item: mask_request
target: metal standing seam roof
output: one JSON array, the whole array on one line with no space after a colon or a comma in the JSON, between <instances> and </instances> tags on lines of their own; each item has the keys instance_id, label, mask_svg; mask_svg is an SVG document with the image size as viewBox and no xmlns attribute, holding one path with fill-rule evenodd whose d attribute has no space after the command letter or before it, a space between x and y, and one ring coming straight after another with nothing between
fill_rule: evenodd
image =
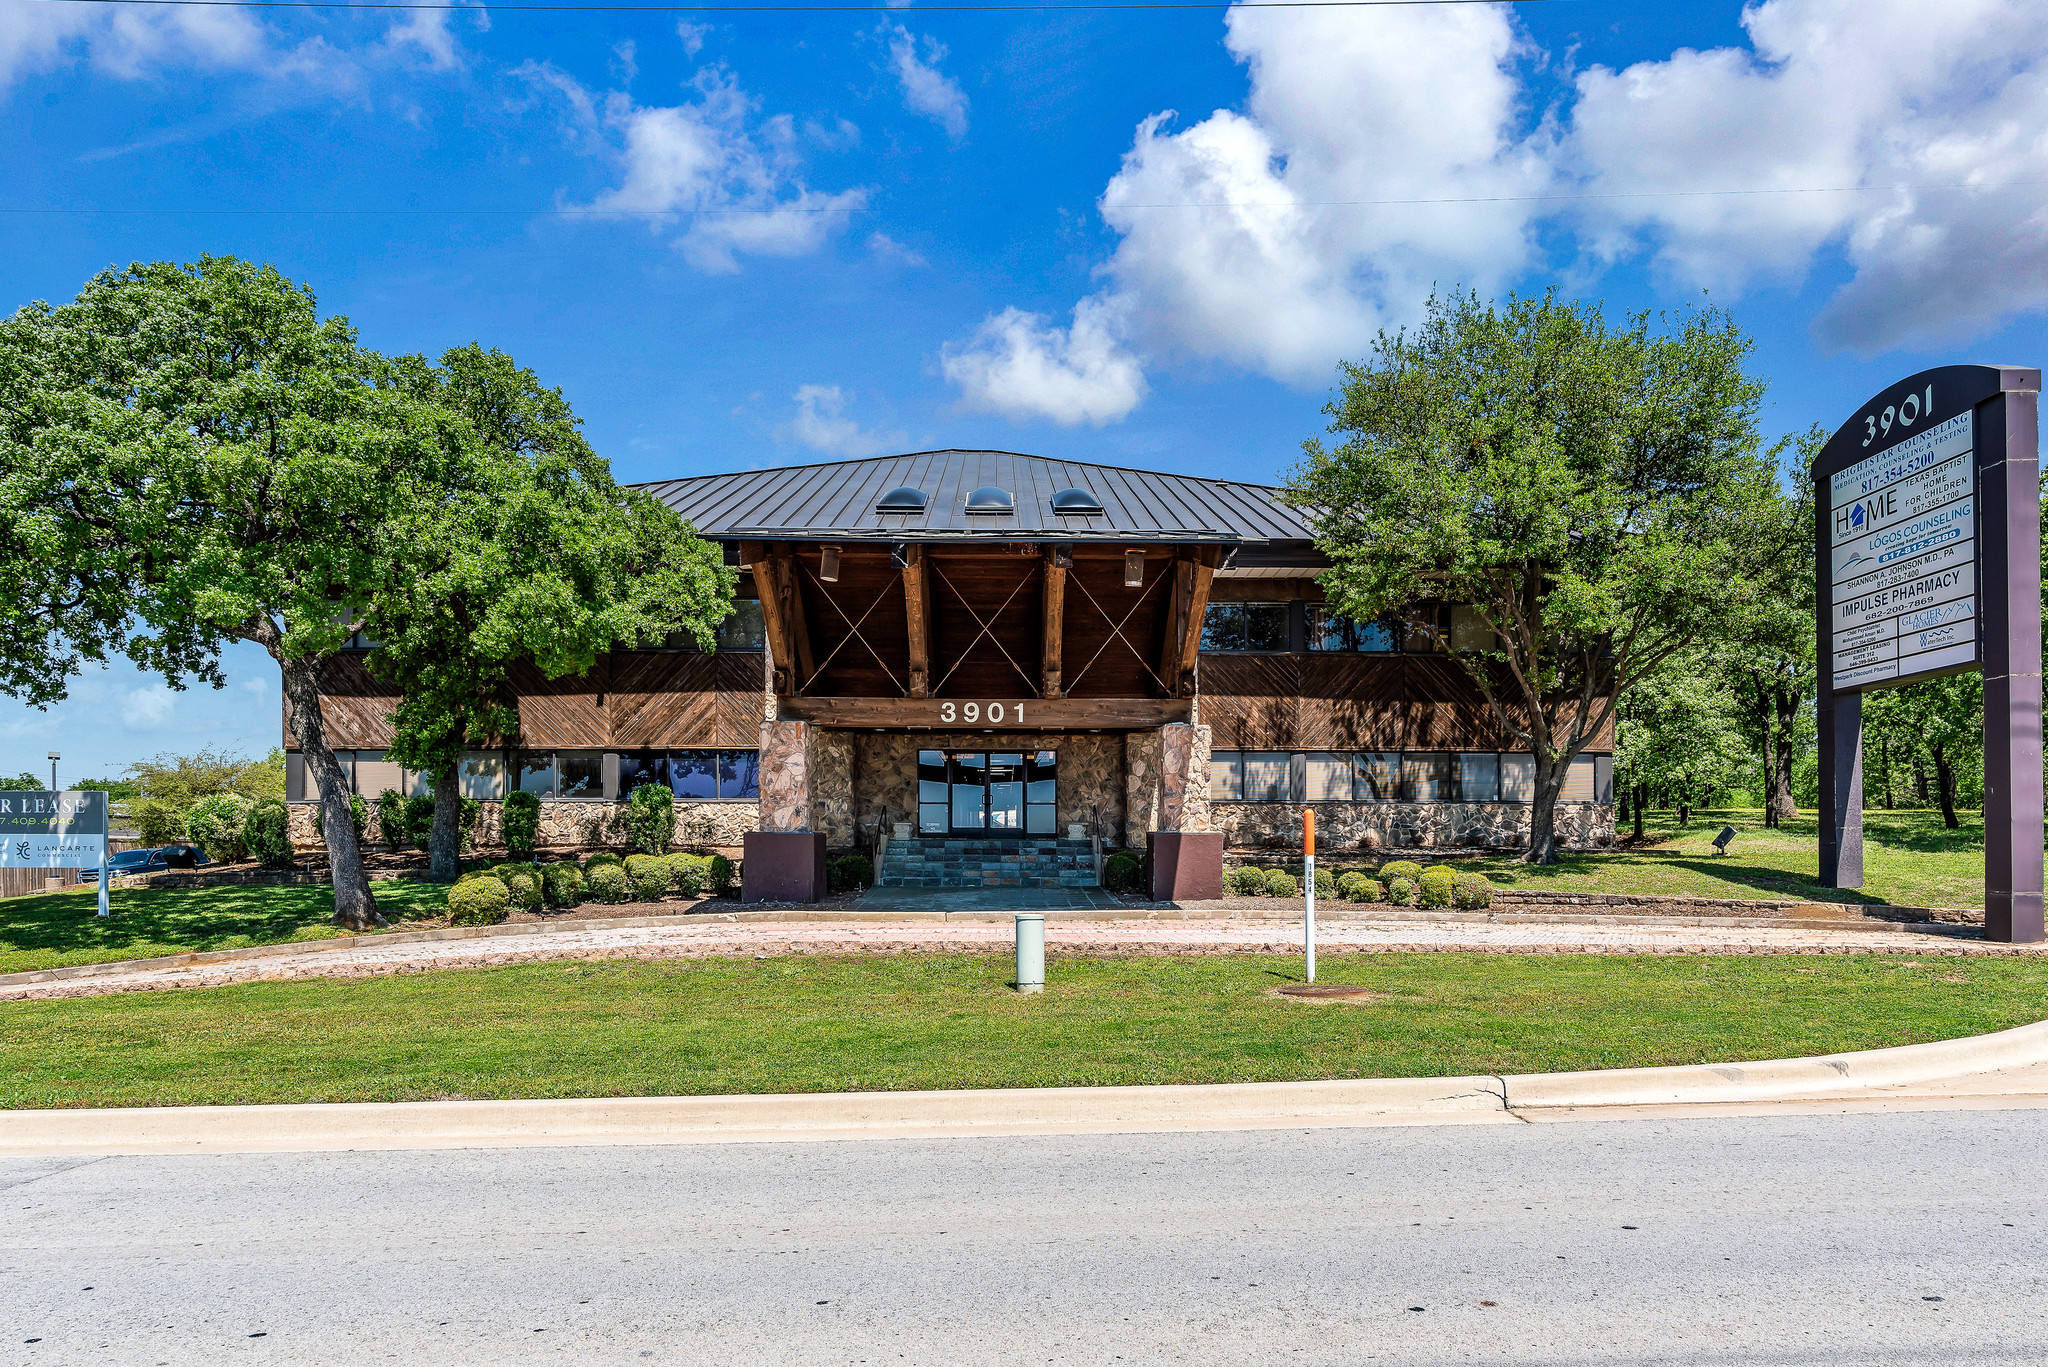
<instances>
[{"instance_id":1,"label":"metal standing seam roof","mask_svg":"<svg viewBox=\"0 0 2048 1367\"><path fill-rule=\"evenodd\" d=\"M1309 541L1314 533L1300 511L1280 504L1276 487L991 451L947 450L655 481L635 485L673 508L707 537L723 539L873 539L907 541L981 536L1009 540L1066 539L1209 541L1254 544ZM1007 489L1017 500L1014 515L967 514L966 496L985 484ZM1085 488L1099 499L1105 512L1098 516L1061 516L1051 511L1051 496L1066 488ZM874 506L886 492L904 486L922 490L929 500L921 515L883 514Z\"/></svg>"}]
</instances>

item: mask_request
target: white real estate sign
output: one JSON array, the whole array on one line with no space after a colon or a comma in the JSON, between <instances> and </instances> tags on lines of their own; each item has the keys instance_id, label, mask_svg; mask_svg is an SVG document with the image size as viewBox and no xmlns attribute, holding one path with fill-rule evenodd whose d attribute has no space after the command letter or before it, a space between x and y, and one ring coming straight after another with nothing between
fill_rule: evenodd
<instances>
[{"instance_id":1,"label":"white real estate sign","mask_svg":"<svg viewBox=\"0 0 2048 1367\"><path fill-rule=\"evenodd\" d=\"M102 867L105 859L109 826L107 793L101 791L0 791L0 868L82 869Z\"/></svg>"},{"instance_id":2,"label":"white real estate sign","mask_svg":"<svg viewBox=\"0 0 2048 1367\"><path fill-rule=\"evenodd\" d=\"M1902 683L1979 664L1977 593L1977 484L1972 411L1966 411L1830 476L1831 636L1827 662L1836 692Z\"/></svg>"}]
</instances>

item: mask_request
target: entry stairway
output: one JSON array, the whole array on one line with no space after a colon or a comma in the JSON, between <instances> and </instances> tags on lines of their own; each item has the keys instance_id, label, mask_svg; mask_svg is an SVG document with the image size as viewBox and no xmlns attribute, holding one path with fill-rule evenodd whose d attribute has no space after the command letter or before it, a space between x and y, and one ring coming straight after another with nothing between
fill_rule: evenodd
<instances>
[{"instance_id":1,"label":"entry stairway","mask_svg":"<svg viewBox=\"0 0 2048 1367\"><path fill-rule=\"evenodd\" d=\"M877 882L882 887L1020 887L1031 888L1092 887L1098 884L1090 841L1043 838L1010 839L915 837L889 841Z\"/></svg>"}]
</instances>

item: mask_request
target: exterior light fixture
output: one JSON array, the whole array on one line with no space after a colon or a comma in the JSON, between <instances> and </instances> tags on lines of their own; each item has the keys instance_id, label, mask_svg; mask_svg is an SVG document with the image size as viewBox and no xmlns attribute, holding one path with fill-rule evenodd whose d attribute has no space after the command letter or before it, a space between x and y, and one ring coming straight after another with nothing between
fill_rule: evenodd
<instances>
[{"instance_id":1,"label":"exterior light fixture","mask_svg":"<svg viewBox=\"0 0 2048 1367\"><path fill-rule=\"evenodd\" d=\"M1124 582L1125 587L1134 588L1142 586L1144 571L1144 553L1140 550L1131 550L1126 552L1125 559Z\"/></svg>"},{"instance_id":2,"label":"exterior light fixture","mask_svg":"<svg viewBox=\"0 0 2048 1367\"><path fill-rule=\"evenodd\" d=\"M1073 556L1071 547L1062 545L1055 547L1052 553L1052 564L1054 568L1062 570L1071 570L1073 566Z\"/></svg>"},{"instance_id":3,"label":"exterior light fixture","mask_svg":"<svg viewBox=\"0 0 2048 1367\"><path fill-rule=\"evenodd\" d=\"M51 791L58 791L57 774L57 764L61 757L60 752L48 752L47 756L51 763Z\"/></svg>"},{"instance_id":4,"label":"exterior light fixture","mask_svg":"<svg viewBox=\"0 0 2048 1367\"><path fill-rule=\"evenodd\" d=\"M1725 825L1722 829L1714 838L1712 842L1717 854L1726 854L1728 846L1737 834L1736 828L1731 825Z\"/></svg>"},{"instance_id":5,"label":"exterior light fixture","mask_svg":"<svg viewBox=\"0 0 2048 1367\"><path fill-rule=\"evenodd\" d=\"M820 579L824 582L837 582L839 576L840 548L836 546L824 546L821 552Z\"/></svg>"}]
</instances>

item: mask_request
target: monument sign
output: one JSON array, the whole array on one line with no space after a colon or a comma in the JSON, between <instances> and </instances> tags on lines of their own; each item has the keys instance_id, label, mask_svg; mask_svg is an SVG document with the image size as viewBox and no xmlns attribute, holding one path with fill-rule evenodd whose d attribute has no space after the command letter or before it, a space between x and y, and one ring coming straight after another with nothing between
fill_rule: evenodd
<instances>
[{"instance_id":1,"label":"monument sign","mask_svg":"<svg viewBox=\"0 0 2048 1367\"><path fill-rule=\"evenodd\" d=\"M99 915L108 915L107 845L109 829L108 795L103 791L11 791L0 791L0 867L64 870L97 868L99 872Z\"/></svg>"}]
</instances>

